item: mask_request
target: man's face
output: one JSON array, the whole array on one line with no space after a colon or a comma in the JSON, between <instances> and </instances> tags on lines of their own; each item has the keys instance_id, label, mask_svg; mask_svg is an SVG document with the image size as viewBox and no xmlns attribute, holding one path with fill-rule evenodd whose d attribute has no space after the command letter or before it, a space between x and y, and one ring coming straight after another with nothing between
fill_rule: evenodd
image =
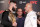
<instances>
[{"instance_id":1,"label":"man's face","mask_svg":"<svg viewBox=\"0 0 40 27\"><path fill-rule=\"evenodd\" d=\"M17 6L16 3L14 3L14 7L16 10Z\"/></svg>"},{"instance_id":2,"label":"man's face","mask_svg":"<svg viewBox=\"0 0 40 27\"><path fill-rule=\"evenodd\" d=\"M30 4L26 4L25 9L26 13L29 9L31 9L32 6Z\"/></svg>"},{"instance_id":3,"label":"man's face","mask_svg":"<svg viewBox=\"0 0 40 27\"><path fill-rule=\"evenodd\" d=\"M16 9L17 8L16 3L11 2L10 5L11 7Z\"/></svg>"},{"instance_id":4,"label":"man's face","mask_svg":"<svg viewBox=\"0 0 40 27\"><path fill-rule=\"evenodd\" d=\"M22 9L18 9L17 13L19 17L20 16L21 16L23 12L22 13Z\"/></svg>"}]
</instances>

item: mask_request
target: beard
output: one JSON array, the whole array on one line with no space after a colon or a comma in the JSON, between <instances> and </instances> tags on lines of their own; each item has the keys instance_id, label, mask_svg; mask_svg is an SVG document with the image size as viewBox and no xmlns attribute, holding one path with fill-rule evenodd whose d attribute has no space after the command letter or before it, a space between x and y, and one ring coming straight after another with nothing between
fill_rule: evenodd
<instances>
[{"instance_id":1,"label":"beard","mask_svg":"<svg viewBox=\"0 0 40 27\"><path fill-rule=\"evenodd\" d=\"M12 8L13 11L15 11L15 8Z\"/></svg>"}]
</instances>

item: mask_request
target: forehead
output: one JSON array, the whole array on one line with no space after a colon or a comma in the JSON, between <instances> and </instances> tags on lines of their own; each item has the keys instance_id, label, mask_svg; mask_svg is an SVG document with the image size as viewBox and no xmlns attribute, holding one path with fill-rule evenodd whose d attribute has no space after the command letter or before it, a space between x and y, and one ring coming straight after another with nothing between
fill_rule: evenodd
<instances>
[{"instance_id":1,"label":"forehead","mask_svg":"<svg viewBox=\"0 0 40 27\"><path fill-rule=\"evenodd\" d=\"M17 4L12 2L9 4L13 4L15 5Z\"/></svg>"},{"instance_id":2,"label":"forehead","mask_svg":"<svg viewBox=\"0 0 40 27\"><path fill-rule=\"evenodd\" d=\"M22 9L18 9L18 11L22 11Z\"/></svg>"},{"instance_id":3,"label":"forehead","mask_svg":"<svg viewBox=\"0 0 40 27\"><path fill-rule=\"evenodd\" d=\"M27 4L25 5L27 6L31 6L33 5L29 3Z\"/></svg>"}]
</instances>

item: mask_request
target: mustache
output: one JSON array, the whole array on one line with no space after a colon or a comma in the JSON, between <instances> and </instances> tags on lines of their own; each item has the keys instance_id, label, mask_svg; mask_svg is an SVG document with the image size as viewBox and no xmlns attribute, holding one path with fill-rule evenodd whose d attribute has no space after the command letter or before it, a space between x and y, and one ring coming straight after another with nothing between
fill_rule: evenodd
<instances>
[{"instance_id":1,"label":"mustache","mask_svg":"<svg viewBox=\"0 0 40 27\"><path fill-rule=\"evenodd\" d=\"M15 11L15 8L12 8L13 11Z\"/></svg>"}]
</instances>

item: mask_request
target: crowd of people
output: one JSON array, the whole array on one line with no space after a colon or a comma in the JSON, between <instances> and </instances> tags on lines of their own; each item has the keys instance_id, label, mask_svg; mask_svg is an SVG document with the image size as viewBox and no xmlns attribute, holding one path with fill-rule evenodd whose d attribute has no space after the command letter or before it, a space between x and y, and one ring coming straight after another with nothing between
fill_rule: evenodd
<instances>
[{"instance_id":1,"label":"crowd of people","mask_svg":"<svg viewBox=\"0 0 40 27\"><path fill-rule=\"evenodd\" d=\"M20 8L17 7L17 3L15 1L10 1L9 8L3 12L3 14L2 14L2 21L1 22L2 25L4 25L4 27L37 27L37 22L38 22L38 27L40 27L40 18L39 18L40 16L37 16L36 12L35 11L33 11L32 4L31 3L28 3L25 6L24 10ZM24 11L25 10L25 11ZM25 13L26 13L26 14ZM38 19L37 19L38 18Z\"/></svg>"}]
</instances>

